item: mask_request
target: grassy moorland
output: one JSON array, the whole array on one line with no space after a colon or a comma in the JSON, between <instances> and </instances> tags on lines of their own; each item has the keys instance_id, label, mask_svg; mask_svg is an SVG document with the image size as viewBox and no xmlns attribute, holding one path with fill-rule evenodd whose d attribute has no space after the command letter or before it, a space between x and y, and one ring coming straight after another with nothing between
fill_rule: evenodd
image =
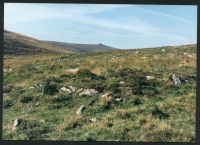
<instances>
[{"instance_id":1,"label":"grassy moorland","mask_svg":"<svg viewBox=\"0 0 200 145\"><path fill-rule=\"evenodd\" d=\"M3 81L3 140L49 140L92 141L119 141L178 142L189 142L195 140L196 81L192 80L182 84L176 85L169 77L174 73L178 76L185 78L196 74L196 45L185 45L185 46L153 48L145 49L102 52L83 54L76 53L61 55L53 55L6 57L4 59L4 68L9 67L14 69L9 72L4 72ZM97 96L90 95L80 96L77 92L80 88L87 89L94 89L98 91ZM60 88L72 86L76 88L76 92L72 93L63 93L59 92ZM16 131L12 131L13 121L18 118L24 119ZM75 113L81 105L87 106L79 116ZM75 74L67 73L69 69L80 69ZM107 98L98 97L108 92L111 95ZM122 98L122 101L116 102L115 98ZM151 76L151 79L147 79L146 76ZM91 122L91 118L97 119Z\"/></svg>"}]
</instances>

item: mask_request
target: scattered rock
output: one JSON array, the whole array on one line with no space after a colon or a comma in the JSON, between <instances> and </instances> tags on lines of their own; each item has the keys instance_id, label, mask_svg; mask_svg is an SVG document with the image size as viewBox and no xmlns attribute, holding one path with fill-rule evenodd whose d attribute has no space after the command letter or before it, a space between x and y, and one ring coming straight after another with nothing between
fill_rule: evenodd
<instances>
[{"instance_id":1,"label":"scattered rock","mask_svg":"<svg viewBox=\"0 0 200 145\"><path fill-rule=\"evenodd\" d=\"M101 94L100 98L107 98L112 97L110 93L106 93L102 95Z\"/></svg>"},{"instance_id":2,"label":"scattered rock","mask_svg":"<svg viewBox=\"0 0 200 145\"><path fill-rule=\"evenodd\" d=\"M118 60L119 58L116 56L114 56L110 59L114 60Z\"/></svg>"},{"instance_id":3,"label":"scattered rock","mask_svg":"<svg viewBox=\"0 0 200 145\"><path fill-rule=\"evenodd\" d=\"M28 88L30 89L34 89L34 87L32 86L30 87Z\"/></svg>"},{"instance_id":4,"label":"scattered rock","mask_svg":"<svg viewBox=\"0 0 200 145\"><path fill-rule=\"evenodd\" d=\"M20 119L15 119L14 123L12 127L12 131L15 131L20 124L22 123L23 119L22 119L18 118Z\"/></svg>"},{"instance_id":5,"label":"scattered rock","mask_svg":"<svg viewBox=\"0 0 200 145\"><path fill-rule=\"evenodd\" d=\"M146 76L147 81L148 80L152 80L156 78L152 76L151 76Z\"/></svg>"},{"instance_id":6,"label":"scattered rock","mask_svg":"<svg viewBox=\"0 0 200 145\"><path fill-rule=\"evenodd\" d=\"M82 114L82 111L86 108L85 105L81 105L80 107L76 112L77 116L78 115Z\"/></svg>"},{"instance_id":7,"label":"scattered rock","mask_svg":"<svg viewBox=\"0 0 200 145\"><path fill-rule=\"evenodd\" d=\"M147 57L142 57L143 59L147 59Z\"/></svg>"},{"instance_id":8,"label":"scattered rock","mask_svg":"<svg viewBox=\"0 0 200 145\"><path fill-rule=\"evenodd\" d=\"M63 87L60 89L60 93L66 92L64 93L70 93L68 94L72 93L71 89L65 88L67 87Z\"/></svg>"},{"instance_id":9,"label":"scattered rock","mask_svg":"<svg viewBox=\"0 0 200 145\"><path fill-rule=\"evenodd\" d=\"M181 84L181 81L179 77L178 77L174 74L173 73L172 78L176 85L177 84Z\"/></svg>"},{"instance_id":10,"label":"scattered rock","mask_svg":"<svg viewBox=\"0 0 200 145\"><path fill-rule=\"evenodd\" d=\"M3 72L13 72L13 68L7 67L8 68L3 68Z\"/></svg>"},{"instance_id":11,"label":"scattered rock","mask_svg":"<svg viewBox=\"0 0 200 145\"><path fill-rule=\"evenodd\" d=\"M45 123L46 123L44 119L40 119L42 120L39 120L39 122L44 124Z\"/></svg>"},{"instance_id":12,"label":"scattered rock","mask_svg":"<svg viewBox=\"0 0 200 145\"><path fill-rule=\"evenodd\" d=\"M80 69L70 69L65 71L67 72L65 73L70 74L77 74L79 70Z\"/></svg>"},{"instance_id":13,"label":"scattered rock","mask_svg":"<svg viewBox=\"0 0 200 145\"><path fill-rule=\"evenodd\" d=\"M163 52L165 52L165 49L160 50Z\"/></svg>"},{"instance_id":14,"label":"scattered rock","mask_svg":"<svg viewBox=\"0 0 200 145\"><path fill-rule=\"evenodd\" d=\"M90 118L89 121L94 122L98 121L97 120L96 118Z\"/></svg>"},{"instance_id":15,"label":"scattered rock","mask_svg":"<svg viewBox=\"0 0 200 145\"><path fill-rule=\"evenodd\" d=\"M114 101L117 102L122 102L123 100L123 98L115 98Z\"/></svg>"},{"instance_id":16,"label":"scattered rock","mask_svg":"<svg viewBox=\"0 0 200 145\"><path fill-rule=\"evenodd\" d=\"M35 84L31 87L37 88L39 87L42 88L43 87L42 84Z\"/></svg>"},{"instance_id":17,"label":"scattered rock","mask_svg":"<svg viewBox=\"0 0 200 145\"><path fill-rule=\"evenodd\" d=\"M76 88L72 86L69 86L70 90L74 93L76 90Z\"/></svg>"},{"instance_id":18,"label":"scattered rock","mask_svg":"<svg viewBox=\"0 0 200 145\"><path fill-rule=\"evenodd\" d=\"M191 58L194 56L190 54L187 56Z\"/></svg>"},{"instance_id":19,"label":"scattered rock","mask_svg":"<svg viewBox=\"0 0 200 145\"><path fill-rule=\"evenodd\" d=\"M79 93L79 96L88 95L89 96L93 96L99 94L97 93L99 92L94 89L86 89Z\"/></svg>"},{"instance_id":20,"label":"scattered rock","mask_svg":"<svg viewBox=\"0 0 200 145\"><path fill-rule=\"evenodd\" d=\"M125 84L125 81L120 81L119 84Z\"/></svg>"},{"instance_id":21,"label":"scattered rock","mask_svg":"<svg viewBox=\"0 0 200 145\"><path fill-rule=\"evenodd\" d=\"M78 92L76 93L81 93L79 92L83 91L83 88L80 89L76 91Z\"/></svg>"},{"instance_id":22,"label":"scattered rock","mask_svg":"<svg viewBox=\"0 0 200 145\"><path fill-rule=\"evenodd\" d=\"M38 102L34 105L37 106L41 103Z\"/></svg>"},{"instance_id":23,"label":"scattered rock","mask_svg":"<svg viewBox=\"0 0 200 145\"><path fill-rule=\"evenodd\" d=\"M169 54L169 57L172 58L176 55L174 54Z\"/></svg>"}]
</instances>

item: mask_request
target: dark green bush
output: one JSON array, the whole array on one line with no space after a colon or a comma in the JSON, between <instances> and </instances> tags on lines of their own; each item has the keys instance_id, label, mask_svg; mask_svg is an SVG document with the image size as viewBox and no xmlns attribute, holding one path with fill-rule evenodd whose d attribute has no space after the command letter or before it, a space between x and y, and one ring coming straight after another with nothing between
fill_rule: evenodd
<instances>
[{"instance_id":1,"label":"dark green bush","mask_svg":"<svg viewBox=\"0 0 200 145\"><path fill-rule=\"evenodd\" d=\"M165 119L169 117L169 115L161 110L156 106L152 111L152 115L157 118L158 117L160 119Z\"/></svg>"},{"instance_id":2,"label":"dark green bush","mask_svg":"<svg viewBox=\"0 0 200 145\"><path fill-rule=\"evenodd\" d=\"M123 69L115 73L115 77L128 78L126 79L131 78L145 78L146 74L147 73L145 73L141 70L126 68L124 69Z\"/></svg>"},{"instance_id":3,"label":"dark green bush","mask_svg":"<svg viewBox=\"0 0 200 145\"><path fill-rule=\"evenodd\" d=\"M80 69L77 74L79 76L77 77L84 78L90 78L92 80L104 80L106 79L102 76L97 75L91 72L90 70L86 69Z\"/></svg>"},{"instance_id":4,"label":"dark green bush","mask_svg":"<svg viewBox=\"0 0 200 145\"><path fill-rule=\"evenodd\" d=\"M22 96L20 100L20 102L24 103L28 103L32 101L34 97L32 96Z\"/></svg>"},{"instance_id":5,"label":"dark green bush","mask_svg":"<svg viewBox=\"0 0 200 145\"><path fill-rule=\"evenodd\" d=\"M142 100L138 98L137 97L134 101L134 105L138 105L142 104Z\"/></svg>"},{"instance_id":6,"label":"dark green bush","mask_svg":"<svg viewBox=\"0 0 200 145\"><path fill-rule=\"evenodd\" d=\"M103 110L109 110L111 108L112 104L112 102L110 101L106 102L105 103L102 107Z\"/></svg>"},{"instance_id":7,"label":"dark green bush","mask_svg":"<svg viewBox=\"0 0 200 145\"><path fill-rule=\"evenodd\" d=\"M11 107L15 104L13 104L12 100L7 100L3 101L3 108L6 109Z\"/></svg>"},{"instance_id":8,"label":"dark green bush","mask_svg":"<svg viewBox=\"0 0 200 145\"><path fill-rule=\"evenodd\" d=\"M14 86L10 84L10 85L3 86L3 91L4 93L8 93L11 92L14 87Z\"/></svg>"},{"instance_id":9,"label":"dark green bush","mask_svg":"<svg viewBox=\"0 0 200 145\"><path fill-rule=\"evenodd\" d=\"M158 94L157 87L158 83L153 81L146 80L145 78L141 77L142 78L137 78L133 79L129 82L130 84L131 89L133 94L138 95L145 95L150 96Z\"/></svg>"},{"instance_id":10,"label":"dark green bush","mask_svg":"<svg viewBox=\"0 0 200 145\"><path fill-rule=\"evenodd\" d=\"M52 104L47 107L50 109L60 109L64 106L61 104L53 104L52 106Z\"/></svg>"},{"instance_id":11,"label":"dark green bush","mask_svg":"<svg viewBox=\"0 0 200 145\"><path fill-rule=\"evenodd\" d=\"M120 94L121 93L120 84L116 82L114 83L112 83L109 87L108 85L108 90L114 93L115 94Z\"/></svg>"},{"instance_id":12,"label":"dark green bush","mask_svg":"<svg viewBox=\"0 0 200 145\"><path fill-rule=\"evenodd\" d=\"M46 94L50 95L54 95L58 93L59 92L57 83L52 81L51 82L47 82L44 87L43 93Z\"/></svg>"},{"instance_id":13,"label":"dark green bush","mask_svg":"<svg viewBox=\"0 0 200 145\"><path fill-rule=\"evenodd\" d=\"M46 133L50 132L50 129L46 126L40 122L39 122L35 120L22 120L22 121L18 128L17 132L20 134L24 134L29 138L27 139L32 140L41 139L41 135Z\"/></svg>"},{"instance_id":14,"label":"dark green bush","mask_svg":"<svg viewBox=\"0 0 200 145\"><path fill-rule=\"evenodd\" d=\"M52 101L54 103L59 103L67 101L69 101L73 98L72 97L71 95L59 95L59 96L52 98L51 102Z\"/></svg>"},{"instance_id":15,"label":"dark green bush","mask_svg":"<svg viewBox=\"0 0 200 145\"><path fill-rule=\"evenodd\" d=\"M104 82L100 81L94 81L90 83L89 82L88 87L96 90L100 93L101 93L105 90L107 86Z\"/></svg>"}]
</instances>

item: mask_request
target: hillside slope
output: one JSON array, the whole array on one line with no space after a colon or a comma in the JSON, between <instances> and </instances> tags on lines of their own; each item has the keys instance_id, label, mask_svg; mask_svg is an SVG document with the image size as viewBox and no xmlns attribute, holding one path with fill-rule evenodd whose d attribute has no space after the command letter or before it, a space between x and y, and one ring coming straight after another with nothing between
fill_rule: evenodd
<instances>
[{"instance_id":1,"label":"hillside slope","mask_svg":"<svg viewBox=\"0 0 200 145\"><path fill-rule=\"evenodd\" d=\"M28 55L45 54L59 54L68 53L70 52L66 49L60 48L62 47L53 46L50 44L46 42L35 39L28 36L13 32L12 32L5 30L4 33L4 54L13 55Z\"/></svg>"},{"instance_id":2,"label":"hillside slope","mask_svg":"<svg viewBox=\"0 0 200 145\"><path fill-rule=\"evenodd\" d=\"M110 141L165 142L195 142L196 108L196 79L195 81L196 67L197 49L196 45L184 45L186 46L167 47L132 50L101 52L87 54L77 53L72 53L60 56L54 56L50 58L46 56L34 57L13 57L13 59L4 59L4 67L11 68L4 71L3 82L3 140L57 140L80 141ZM188 81L177 85L170 77L173 73L184 79L188 79ZM22 119L22 122L15 131L11 131L15 119ZM84 104L85 108L80 115L75 112ZM93 90L93 94L87 95L89 89L95 89L98 93ZM86 95L79 95L84 94L84 90Z\"/></svg>"},{"instance_id":3,"label":"hillside slope","mask_svg":"<svg viewBox=\"0 0 200 145\"><path fill-rule=\"evenodd\" d=\"M115 48L101 44L81 44L69 43L61 42L49 41L45 41L55 46L57 46L65 48L71 51L83 53L92 52L96 52L109 51L116 50L116 48Z\"/></svg>"},{"instance_id":4,"label":"hillside slope","mask_svg":"<svg viewBox=\"0 0 200 145\"><path fill-rule=\"evenodd\" d=\"M77 44L61 42L49 41L44 41L36 39L33 38L28 36L13 32L12 32L5 30L4 33L4 54L9 55L27 55L46 54L55 54L76 53L85 53L94 52L107 51L114 50L116 49L102 44Z\"/></svg>"}]
</instances>

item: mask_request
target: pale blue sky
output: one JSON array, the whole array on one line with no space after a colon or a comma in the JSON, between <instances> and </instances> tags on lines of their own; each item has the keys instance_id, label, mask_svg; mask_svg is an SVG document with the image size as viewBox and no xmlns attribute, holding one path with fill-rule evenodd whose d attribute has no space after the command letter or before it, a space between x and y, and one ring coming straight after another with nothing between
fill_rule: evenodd
<instances>
[{"instance_id":1,"label":"pale blue sky","mask_svg":"<svg viewBox=\"0 0 200 145\"><path fill-rule=\"evenodd\" d=\"M4 29L24 34L42 40L48 40L75 43L97 44L100 43L111 46L124 49L129 48L140 48L161 46L168 45L178 45L196 43L197 39L197 6L159 5L108 5L86 4L24 4L6 3L4 9L5 9L4 18Z\"/></svg>"}]
</instances>

